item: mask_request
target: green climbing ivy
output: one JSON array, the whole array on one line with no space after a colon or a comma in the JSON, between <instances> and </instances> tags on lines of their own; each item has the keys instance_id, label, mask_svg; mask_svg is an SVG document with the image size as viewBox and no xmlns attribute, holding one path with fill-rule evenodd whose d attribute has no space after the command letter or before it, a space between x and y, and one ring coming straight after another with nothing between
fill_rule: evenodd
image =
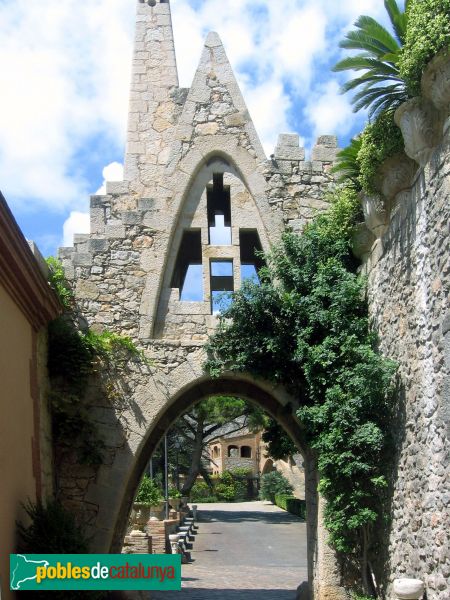
<instances>
[{"instance_id":1,"label":"green climbing ivy","mask_svg":"<svg viewBox=\"0 0 450 600\"><path fill-rule=\"evenodd\" d=\"M76 448L80 462L86 464L98 464L102 462L102 453L104 445L90 416L90 410L85 398L89 381L97 372L102 374L101 384L105 395L111 402L117 401L118 397L114 383L129 360L136 360L149 364L143 353L135 345L131 338L108 331L97 333L89 329L82 331L78 328L75 314L73 293L64 276L63 267L57 259L52 257L47 260L50 272L49 281L59 298L65 310L64 314L49 324L48 331L48 368L51 384L50 398L54 433L60 443L69 444Z\"/></svg>"},{"instance_id":2,"label":"green climbing ivy","mask_svg":"<svg viewBox=\"0 0 450 600\"><path fill-rule=\"evenodd\" d=\"M317 451L321 493L326 497L325 521L332 545L339 551L360 558L364 579L371 542L371 529L381 516L380 512L385 491L391 408L393 404L391 382L396 366L377 352L377 339L369 324L365 279L357 274L357 263L351 252L351 236L360 211L357 194L353 188L342 187L335 191L330 209L313 220L300 237L288 232L281 243L266 258L268 267L261 275L261 285L249 282L234 294L234 302L222 316L217 332L210 338L206 370L216 376L225 370L246 371L284 385L300 400L301 408L297 413L305 427L310 446Z\"/></svg>"},{"instance_id":3,"label":"green climbing ivy","mask_svg":"<svg viewBox=\"0 0 450 600\"><path fill-rule=\"evenodd\" d=\"M359 171L358 181L362 189L366 194L370 195L379 193L376 186L376 176L379 168L383 161L390 157L403 152L404 148L404 143L401 131L394 121L393 111L388 111L380 114L374 122L367 124L360 137L360 147L357 154L356 160Z\"/></svg>"},{"instance_id":4,"label":"green climbing ivy","mask_svg":"<svg viewBox=\"0 0 450 600\"><path fill-rule=\"evenodd\" d=\"M444 48L450 49L450 0L410 0L407 8L408 22L405 44L400 54L399 63L400 75L405 82L410 96L416 96L421 95L421 79L423 71L434 55Z\"/></svg>"}]
</instances>

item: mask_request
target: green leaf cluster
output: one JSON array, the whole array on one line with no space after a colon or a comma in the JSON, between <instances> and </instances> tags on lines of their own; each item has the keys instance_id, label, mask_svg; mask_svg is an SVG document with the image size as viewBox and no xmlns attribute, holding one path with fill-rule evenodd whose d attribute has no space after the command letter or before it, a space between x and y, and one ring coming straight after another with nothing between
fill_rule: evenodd
<instances>
[{"instance_id":1,"label":"green leaf cluster","mask_svg":"<svg viewBox=\"0 0 450 600\"><path fill-rule=\"evenodd\" d=\"M261 437L267 448L267 455L276 460L284 459L297 453L298 451L294 443L279 424L274 419L269 419Z\"/></svg>"},{"instance_id":2,"label":"green leaf cluster","mask_svg":"<svg viewBox=\"0 0 450 600\"><path fill-rule=\"evenodd\" d=\"M40 502L34 503L30 501L24 506L29 522L26 526L20 522L16 523L20 539L19 550L24 553L35 554L84 554L89 552L88 540L76 522L74 516L57 501L51 500L44 504ZM99 600L106 597L106 592L53 591L50 596L56 600L74 600L80 598L89 598L93 600ZM44 600L48 598L48 592L37 592L26 592L26 597Z\"/></svg>"},{"instance_id":3,"label":"green leaf cluster","mask_svg":"<svg viewBox=\"0 0 450 600\"><path fill-rule=\"evenodd\" d=\"M365 280L356 273L358 264L351 254L351 235L358 218L359 205L355 189L337 188L329 211L316 217L305 229L302 235L285 234L281 245L275 248L266 258L268 266L259 286L249 282L234 294L234 302L223 315L218 330L209 341L209 357L206 367L213 375L225 370L242 371L285 385L299 400L302 406L298 415L306 429L306 435L311 447L317 451L321 482L320 488L327 501L325 520L332 544L342 552L360 552L367 532L379 516L386 483L386 457L392 400L390 384L395 368L392 362L380 356L376 349L377 340L369 325Z\"/></svg>"},{"instance_id":4,"label":"green leaf cluster","mask_svg":"<svg viewBox=\"0 0 450 600\"><path fill-rule=\"evenodd\" d=\"M293 486L289 482L279 471L272 471L262 475L260 482L260 498L263 500L268 500L275 504L275 499L277 495L284 496L290 496L293 490Z\"/></svg>"},{"instance_id":5,"label":"green leaf cluster","mask_svg":"<svg viewBox=\"0 0 450 600\"><path fill-rule=\"evenodd\" d=\"M151 478L146 474L144 474L139 485L137 493L134 501L138 503L142 503L148 506L156 506L163 501L163 492L159 485Z\"/></svg>"},{"instance_id":6,"label":"green leaf cluster","mask_svg":"<svg viewBox=\"0 0 450 600\"><path fill-rule=\"evenodd\" d=\"M394 121L394 115L393 111L387 111L380 114L374 122L367 124L360 138L360 147L356 157L357 167L359 170L358 182L360 187L366 194L370 195L379 193L376 186L376 178L378 170L383 161L390 157L403 152L404 148L404 143L401 131Z\"/></svg>"},{"instance_id":7,"label":"green leaf cluster","mask_svg":"<svg viewBox=\"0 0 450 600\"><path fill-rule=\"evenodd\" d=\"M211 497L212 493L211 488L205 482L201 481L196 481L192 487L190 493L190 498L191 502L202 502L207 501L207 499ZM214 501L217 501L217 499L214 495Z\"/></svg>"},{"instance_id":8,"label":"green leaf cluster","mask_svg":"<svg viewBox=\"0 0 450 600\"><path fill-rule=\"evenodd\" d=\"M182 497L182 493L181 492L178 488L174 486L170 486L169 489L169 498L171 498L178 499Z\"/></svg>"},{"instance_id":9,"label":"green leaf cluster","mask_svg":"<svg viewBox=\"0 0 450 600\"><path fill-rule=\"evenodd\" d=\"M57 259L50 257L47 261L50 272L50 283L57 293L65 309L64 314L49 324L48 331L48 369L51 382L51 391L49 395L52 409L53 429L57 440L70 445L77 450L78 458L82 463L95 465L102 463L103 442L99 439L96 428L91 419L85 397L89 380L101 367L105 394L113 401L116 397L114 385L108 383L108 375L115 381L123 365L131 359L147 362L141 351L137 349L131 338L107 331L97 333L91 330L81 331L76 324L73 295L69 285L65 279L63 267Z\"/></svg>"},{"instance_id":10,"label":"green leaf cluster","mask_svg":"<svg viewBox=\"0 0 450 600\"><path fill-rule=\"evenodd\" d=\"M306 520L306 501L302 500L290 495L282 494L275 494L275 504L284 510L302 518Z\"/></svg>"},{"instance_id":11,"label":"green leaf cluster","mask_svg":"<svg viewBox=\"0 0 450 600\"><path fill-rule=\"evenodd\" d=\"M450 47L450 0L410 0L407 10L408 22L405 43L399 58L399 67L400 75L405 82L410 96L416 96L421 95L421 79L423 71L430 60L441 50Z\"/></svg>"},{"instance_id":12,"label":"green leaf cluster","mask_svg":"<svg viewBox=\"0 0 450 600\"><path fill-rule=\"evenodd\" d=\"M48 257L46 261L49 271L48 277L50 285L56 293L62 306L66 310L72 310L74 300L73 293L65 277L63 266L59 260L54 257Z\"/></svg>"}]
</instances>

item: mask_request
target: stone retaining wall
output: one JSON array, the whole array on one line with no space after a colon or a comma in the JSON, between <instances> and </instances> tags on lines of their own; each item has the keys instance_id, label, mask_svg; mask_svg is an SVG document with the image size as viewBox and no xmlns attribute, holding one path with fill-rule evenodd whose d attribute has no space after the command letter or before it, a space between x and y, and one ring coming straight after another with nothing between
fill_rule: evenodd
<instances>
[{"instance_id":1,"label":"stone retaining wall","mask_svg":"<svg viewBox=\"0 0 450 600\"><path fill-rule=\"evenodd\" d=\"M369 279L369 295L372 318L379 335L382 352L399 363L398 378L402 405L397 426L398 455L396 461L388 562L391 581L400 575L425 580L428 600L447 600L449 595L450 559L449 535L450 511L450 446L449 341L450 237L450 137L448 133L424 169L419 170L410 193L401 195L403 201L392 218L388 231L373 247L366 269Z\"/></svg>"}]
</instances>

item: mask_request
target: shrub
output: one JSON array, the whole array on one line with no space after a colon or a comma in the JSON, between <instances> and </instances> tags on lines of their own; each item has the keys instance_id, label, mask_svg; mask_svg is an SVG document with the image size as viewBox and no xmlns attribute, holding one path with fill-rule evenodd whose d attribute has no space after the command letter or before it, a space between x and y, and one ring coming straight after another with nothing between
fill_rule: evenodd
<instances>
[{"instance_id":1,"label":"shrub","mask_svg":"<svg viewBox=\"0 0 450 600\"><path fill-rule=\"evenodd\" d=\"M275 504L275 496L278 494L283 494L288 495L292 493L293 489L292 485L289 482L282 474L277 471L273 471L262 475L261 480L260 495L261 499L270 501Z\"/></svg>"},{"instance_id":2,"label":"shrub","mask_svg":"<svg viewBox=\"0 0 450 600\"><path fill-rule=\"evenodd\" d=\"M149 506L155 506L159 504L163 499L163 492L155 482L149 476L145 474L142 479L139 485L137 494L136 495L135 502L141 503L145 504Z\"/></svg>"},{"instance_id":3,"label":"shrub","mask_svg":"<svg viewBox=\"0 0 450 600\"><path fill-rule=\"evenodd\" d=\"M85 554L89 552L88 542L82 531L78 526L72 513L67 510L59 503L53 500L48 502L45 506L41 502L35 503L29 502L24 507L31 521L31 525L25 526L21 523L17 523L18 532L20 537L19 551L31 554ZM70 600L80 598L88 598L92 600L99 600L106 597L106 592L54 591L50 594L53 600ZM27 591L25 597L46 600L49 596L49 592L33 592Z\"/></svg>"},{"instance_id":4,"label":"shrub","mask_svg":"<svg viewBox=\"0 0 450 600\"><path fill-rule=\"evenodd\" d=\"M236 495L236 487L233 481L232 483L218 483L215 487L214 491L220 501L231 502L235 501Z\"/></svg>"},{"instance_id":5,"label":"shrub","mask_svg":"<svg viewBox=\"0 0 450 600\"><path fill-rule=\"evenodd\" d=\"M181 498L182 496L182 494L178 488L174 486L170 486L169 489L169 498Z\"/></svg>"},{"instance_id":6,"label":"shrub","mask_svg":"<svg viewBox=\"0 0 450 600\"><path fill-rule=\"evenodd\" d=\"M384 160L398 153L403 152L404 146L403 138L400 130L394 122L392 110L381 114L374 122L367 125L361 135L361 146L357 155L357 159L360 169L359 182L363 191L367 194L370 195L379 193L375 186L376 182L376 177L378 169Z\"/></svg>"},{"instance_id":7,"label":"shrub","mask_svg":"<svg viewBox=\"0 0 450 600\"><path fill-rule=\"evenodd\" d=\"M450 0L410 0L407 11L408 21L405 44L400 54L399 65L400 74L407 86L408 91L413 97L421 94L420 84L423 71L430 60L442 49L450 47Z\"/></svg>"},{"instance_id":8,"label":"shrub","mask_svg":"<svg viewBox=\"0 0 450 600\"><path fill-rule=\"evenodd\" d=\"M281 508L292 514L302 518L302 519L306 519L306 504L305 500L301 500L293 496L281 494L276 494L275 499L275 504Z\"/></svg>"},{"instance_id":9,"label":"shrub","mask_svg":"<svg viewBox=\"0 0 450 600\"><path fill-rule=\"evenodd\" d=\"M197 481L192 487L190 493L190 498L191 502L202 502L211 495L211 489L206 483L201 481Z\"/></svg>"}]
</instances>

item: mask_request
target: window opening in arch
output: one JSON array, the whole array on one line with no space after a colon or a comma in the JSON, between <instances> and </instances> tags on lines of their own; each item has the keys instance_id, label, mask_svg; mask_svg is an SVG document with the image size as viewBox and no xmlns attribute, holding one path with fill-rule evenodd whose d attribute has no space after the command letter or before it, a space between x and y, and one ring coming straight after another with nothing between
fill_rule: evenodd
<instances>
[{"instance_id":1,"label":"window opening in arch","mask_svg":"<svg viewBox=\"0 0 450 600\"><path fill-rule=\"evenodd\" d=\"M235 458L239 457L239 449L238 447L234 445L230 445L229 447L228 445L228 457Z\"/></svg>"},{"instance_id":2,"label":"window opening in arch","mask_svg":"<svg viewBox=\"0 0 450 600\"><path fill-rule=\"evenodd\" d=\"M262 252L262 248L257 230L245 230L241 229L239 233L241 271L241 281L247 280L249 279L259 283L258 271L265 265L263 258L256 253Z\"/></svg>"},{"instance_id":3,"label":"window opening in arch","mask_svg":"<svg viewBox=\"0 0 450 600\"><path fill-rule=\"evenodd\" d=\"M242 446L240 452L241 458L251 458L252 456L252 450L250 446Z\"/></svg>"},{"instance_id":4,"label":"window opening in arch","mask_svg":"<svg viewBox=\"0 0 450 600\"><path fill-rule=\"evenodd\" d=\"M232 293L234 289L233 264L233 260L210 260L210 278L211 300L211 306L212 314L217 314L225 310L232 303Z\"/></svg>"},{"instance_id":5,"label":"window opening in arch","mask_svg":"<svg viewBox=\"0 0 450 600\"><path fill-rule=\"evenodd\" d=\"M207 187L207 213L208 221L209 245L231 245L232 241L231 232L231 211L230 192L229 187L224 187L223 182L223 174L213 174L213 185Z\"/></svg>"},{"instance_id":6,"label":"window opening in arch","mask_svg":"<svg viewBox=\"0 0 450 600\"><path fill-rule=\"evenodd\" d=\"M184 230L181 243L178 252L171 284L171 288L178 288L180 293L179 297L181 301L203 301L203 270L202 261L201 230Z\"/></svg>"}]
</instances>

